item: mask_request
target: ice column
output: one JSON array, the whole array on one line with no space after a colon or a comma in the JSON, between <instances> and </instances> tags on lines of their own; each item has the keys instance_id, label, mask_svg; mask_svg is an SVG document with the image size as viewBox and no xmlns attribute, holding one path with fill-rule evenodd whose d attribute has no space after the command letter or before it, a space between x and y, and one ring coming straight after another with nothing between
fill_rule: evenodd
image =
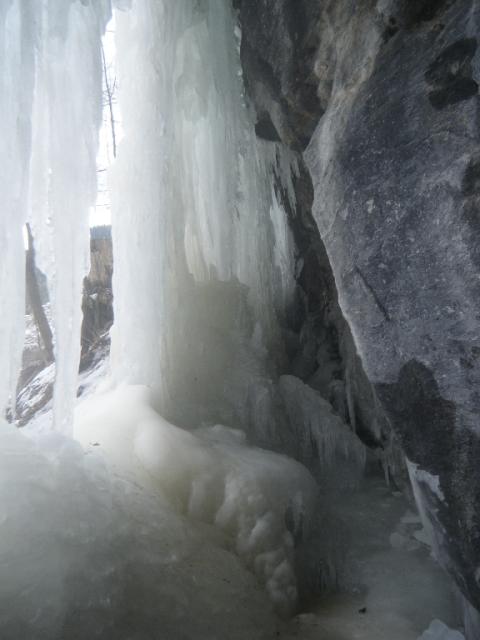
<instances>
[{"instance_id":1,"label":"ice column","mask_svg":"<svg viewBox=\"0 0 480 640\"><path fill-rule=\"evenodd\" d=\"M1 265L0 270L0 294L4 305L0 328L0 354L2 365L0 377L0 406L4 407L15 388L23 335L24 293L24 252L22 228L27 216L32 224L40 266L49 276L55 334L56 376L54 400L56 427L68 431L71 427L72 407L76 392L80 341L82 280L88 269L89 246L88 209L96 197L96 146L102 106L100 42L104 27L110 13L109 0L100 0L91 3L79 0L41 0L34 2L23 0L7 0L0 5L0 110L2 174L0 180L2 199L0 234Z\"/></svg>"},{"instance_id":2,"label":"ice column","mask_svg":"<svg viewBox=\"0 0 480 640\"><path fill-rule=\"evenodd\" d=\"M34 49L33 18L34 10L30 4L12 0L0 3L0 161L2 168L0 175L0 191L2 203L0 209L0 299L2 303L2 312L0 318L0 411L4 410L10 395L14 394L23 340L24 289L24 250L22 229L26 216L26 204L28 166L30 149L30 119L34 74Z\"/></svg>"},{"instance_id":3,"label":"ice column","mask_svg":"<svg viewBox=\"0 0 480 640\"><path fill-rule=\"evenodd\" d=\"M56 0L43 4L42 21L42 37L40 41L33 129L32 213L35 231L41 236L49 232L49 238L43 238L43 264L51 285L55 339L56 373L54 400L54 418L56 428L67 432L71 430L73 401L76 395L80 345L82 281L89 267L89 209L96 199L96 156L102 109L101 56L101 38L109 13L109 4L106 0L94 2Z\"/></svg>"},{"instance_id":4,"label":"ice column","mask_svg":"<svg viewBox=\"0 0 480 640\"><path fill-rule=\"evenodd\" d=\"M160 386L164 414L166 406L191 395L208 379L221 378L222 360L232 363L230 351L220 346L227 333L237 331L238 343L252 336L254 324L258 345L267 347L277 340L277 317L292 295L293 249L285 215L272 190L272 167L280 173L285 165L286 186L293 200L290 162L279 163L280 149L274 144L257 141L253 121L245 103L234 17L230 3L205 1L136 0L129 11L117 16L117 47L120 76L120 104L125 137L120 146L113 177L113 235L115 262L114 283L115 326L112 347L112 364L117 377L136 383ZM245 319L242 311L248 306L252 318ZM190 375L197 365L199 375Z\"/></svg>"},{"instance_id":5,"label":"ice column","mask_svg":"<svg viewBox=\"0 0 480 640\"><path fill-rule=\"evenodd\" d=\"M23 339L24 291L24 250L22 229L27 217L32 224L40 265L50 278L56 348L55 421L58 429L69 430L71 426L71 411L76 392L80 340L82 279L87 271L89 254L88 209L95 199L96 185L95 159L102 104L100 43L105 24L110 14L109 0L90 2L83 0L5 0L0 5L0 156L1 163L0 190L2 198L0 233L0 295L4 306L0 323L0 407L5 407L10 396L14 396Z\"/></svg>"}]
</instances>

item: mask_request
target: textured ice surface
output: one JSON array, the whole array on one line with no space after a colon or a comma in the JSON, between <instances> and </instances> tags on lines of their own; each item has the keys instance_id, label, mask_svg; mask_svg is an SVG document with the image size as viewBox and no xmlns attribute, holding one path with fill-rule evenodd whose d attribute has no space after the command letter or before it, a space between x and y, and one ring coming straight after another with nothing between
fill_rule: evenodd
<instances>
[{"instance_id":1,"label":"textured ice surface","mask_svg":"<svg viewBox=\"0 0 480 640\"><path fill-rule=\"evenodd\" d=\"M50 3L38 2L37 26L39 30L35 74L35 99L33 107L30 194L30 216L35 237L36 255L51 284L52 315L55 333L56 380L54 398L56 429L67 430L71 428L73 401L76 395L78 366L80 353L81 295L83 278L88 272L89 250L89 209L96 200L96 155L102 106L100 45L104 26L110 14L109 0L100 0L94 3L57 1Z\"/></svg>"},{"instance_id":2,"label":"textured ice surface","mask_svg":"<svg viewBox=\"0 0 480 640\"><path fill-rule=\"evenodd\" d=\"M270 169L274 166L292 200L291 160L273 144L256 140L253 121L245 105L233 14L228 2L132 2L132 9L117 16L117 46L120 77L120 102L125 136L113 172L113 237L116 266L114 273L115 326L112 344L112 365L117 379L159 387L162 413L175 421L199 422L200 408L218 407L229 398L231 412L244 403L246 388L254 376L260 376L267 350L279 345L279 319L293 292L293 247L286 217L272 189ZM187 407L195 407L187 417Z\"/></svg>"},{"instance_id":3,"label":"textured ice surface","mask_svg":"<svg viewBox=\"0 0 480 640\"><path fill-rule=\"evenodd\" d=\"M334 411L331 405L316 391L294 376L284 374L279 381L279 389L293 430L292 439L298 448L297 456L311 467L325 481L325 476L330 476L338 487L354 483L363 473L366 455L366 447Z\"/></svg>"},{"instance_id":4,"label":"textured ice surface","mask_svg":"<svg viewBox=\"0 0 480 640\"><path fill-rule=\"evenodd\" d=\"M0 173L0 190L2 201L0 212L0 295L3 305L0 323L0 410L4 409L10 396L15 397L14 391L20 363L23 335L25 265L22 229L27 213L27 196L25 186L25 173L29 161L30 139L30 117L34 80L34 52L32 35L22 22L22 3L18 0L14 2L1 2L0 7L0 120L2 127L0 138L0 161L3 169ZM31 9L25 9L28 24L28 13Z\"/></svg>"},{"instance_id":5,"label":"textured ice surface","mask_svg":"<svg viewBox=\"0 0 480 640\"><path fill-rule=\"evenodd\" d=\"M228 540L209 525L194 524L176 513L161 496L111 474L95 448L85 455L79 444L61 435L38 436L34 442L3 422L0 426L0 565L3 569L0 584L0 637L4 640L66 638L76 640L113 638L117 640L163 638L170 640L210 640L214 638L259 639L274 636L277 623L267 597L254 577L228 549Z\"/></svg>"},{"instance_id":6,"label":"textured ice surface","mask_svg":"<svg viewBox=\"0 0 480 640\"><path fill-rule=\"evenodd\" d=\"M92 3L59 0L29 3L12 0L0 3L0 120L2 127L0 158L4 170L0 179L2 199L0 234L1 265L0 270L0 298L7 302L0 323L0 356L2 363L0 378L0 407L4 407L15 386L21 350L24 297L24 249L22 231L25 220L29 217L34 232L37 257L52 286L52 314L56 335L57 368L55 406L57 429L71 428L71 407L75 396L79 354L81 287L88 265L88 207L95 201L96 189L95 157L101 108L101 80L100 49L101 35L110 11L109 0Z\"/></svg>"},{"instance_id":7,"label":"textured ice surface","mask_svg":"<svg viewBox=\"0 0 480 640\"><path fill-rule=\"evenodd\" d=\"M192 519L214 525L228 537L234 550L265 586L276 608L284 613L292 610L297 600L296 578L294 572L294 538L306 532L316 493L316 484L303 466L283 456L246 446L244 433L219 425L190 432L168 423L153 408L154 398L149 388L138 386L121 386L116 390L92 396L78 406L75 434L87 449L94 447L103 452L113 469L154 493L162 496L175 511ZM286 526L287 510L289 514L290 530Z\"/></svg>"},{"instance_id":8,"label":"textured ice surface","mask_svg":"<svg viewBox=\"0 0 480 640\"><path fill-rule=\"evenodd\" d=\"M288 613L296 603L296 553L307 533L316 487L307 471L291 460L246 445L244 434L221 425L192 429L220 414L225 424L264 424L273 430L274 385L282 364L280 326L293 295L294 254L289 228L271 181L272 168L293 205L294 160L274 144L258 141L244 98L231 3L187 0L116 0L125 13L118 20L122 116L126 135L111 179L114 193L115 317L113 370L116 382L144 383L155 388L121 386L90 399L79 408L76 433L84 449L69 438L78 367L81 281L87 269L88 244L87 209L95 200L95 154L101 111L101 34L109 15L109 0L1 1L0 5L0 155L1 161L0 296L6 303L0 322L0 408L14 385L21 347L24 292L22 225L28 216L32 224L39 265L49 277L57 358L55 404L56 433L51 433L48 411L41 416L31 438L0 423L0 636L2 640L76 638L195 640L276 638L277 622L271 606ZM318 395L299 381L283 380L280 386L304 456L317 456L323 467L334 467L339 457L361 467L364 450ZM404 559L388 564L388 585L375 579L386 567L383 557L367 558L361 582L370 584L372 601L390 624L390 586L395 594ZM52 377L53 367L33 382L24 403L33 402ZM190 427L191 431L178 428L171 421Z\"/></svg>"},{"instance_id":9,"label":"textured ice surface","mask_svg":"<svg viewBox=\"0 0 480 640\"><path fill-rule=\"evenodd\" d=\"M1 434L2 514L1 563L13 580L1 584L1 637L129 637L125 630L134 619L136 638L158 626L164 638L262 637L264 628L275 629L269 603L256 585L255 574L278 609L287 612L296 604L293 540L304 530L316 486L306 470L286 458L246 446L243 435L219 425L189 433L160 418L146 389L122 387L90 401L79 409L78 432L89 448L86 456L66 435L37 433L34 442L10 430ZM251 380L267 374L267 352L280 342L279 320L293 292L293 248L287 223L272 187L269 170L274 166L292 199L291 162L272 145L258 142L243 97L233 15L227 3L136 1L118 20L124 138L113 177L116 326L113 341L115 380L152 384L167 415L185 415L191 428L220 406L232 412L245 403ZM11 288L23 279L22 224L29 212L39 265L48 277L56 342L54 413L57 431L69 432L76 389L79 348L81 282L88 266L88 207L95 201L95 155L101 112L101 34L109 14L109 3L57 0L26 4L13 0L0 7L1 37L13 39L12 60L7 59L4 109L14 130L18 112L25 114L25 135L7 137L3 164L20 169L10 179L12 210L0 248L14 253L2 273L2 291L14 310L1 331L1 355L12 349L0 395L4 402L15 377L15 353L20 354L21 332L12 333L24 298ZM53 366L32 384L32 401L53 375ZM110 464L103 467L101 450Z\"/></svg>"},{"instance_id":10,"label":"textured ice surface","mask_svg":"<svg viewBox=\"0 0 480 640\"><path fill-rule=\"evenodd\" d=\"M364 479L357 489L346 494L333 506L343 527L338 526L335 541L338 547L346 535L347 562L343 566L342 588L339 592L321 597L308 607L309 616L299 616L292 621L290 633L285 634L285 639L322 640L417 640L433 619L442 618L451 628L455 628L458 619L450 578L434 561L428 548L418 543L413 534L421 524L412 517L411 506L405 496L394 494L379 476ZM402 537L403 543L392 548L391 541L392 536Z\"/></svg>"}]
</instances>

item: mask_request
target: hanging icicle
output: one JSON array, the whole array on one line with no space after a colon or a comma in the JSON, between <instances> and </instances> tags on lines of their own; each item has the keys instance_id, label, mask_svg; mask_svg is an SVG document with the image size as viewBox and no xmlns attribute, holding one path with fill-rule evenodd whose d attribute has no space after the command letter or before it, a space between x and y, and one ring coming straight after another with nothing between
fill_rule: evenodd
<instances>
[{"instance_id":1,"label":"hanging icicle","mask_svg":"<svg viewBox=\"0 0 480 640\"><path fill-rule=\"evenodd\" d=\"M5 407L9 397L14 395L23 338L24 288L24 250L22 230L27 217L32 225L39 264L48 277L52 302L55 343L56 375L54 398L54 419L56 428L70 433L72 427L72 410L76 393L80 343L82 281L88 270L89 250L88 213L96 198L96 159L97 141L102 109L101 80L101 37L110 14L109 0L95 2L55 0L34 2L14 0L0 6L0 115L2 126L0 153L3 168L0 185L3 205L1 213L0 244L2 263L0 274L0 295L5 304L0 327L0 355L3 364L0 380L0 406Z\"/></svg>"}]
</instances>

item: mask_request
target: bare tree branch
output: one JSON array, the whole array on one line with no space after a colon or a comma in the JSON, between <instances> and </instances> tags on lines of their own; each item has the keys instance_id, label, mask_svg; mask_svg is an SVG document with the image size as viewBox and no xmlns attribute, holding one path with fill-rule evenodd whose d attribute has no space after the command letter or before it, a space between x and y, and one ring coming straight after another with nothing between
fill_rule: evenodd
<instances>
[{"instance_id":1,"label":"bare tree branch","mask_svg":"<svg viewBox=\"0 0 480 640\"><path fill-rule=\"evenodd\" d=\"M112 145L113 157L116 158L117 149L116 148L116 134L115 130L114 109L113 111L115 81L114 80L113 89L110 85L110 82L108 77L106 61L104 49L103 44L101 48L102 55L103 71L105 87L110 116L110 122L112 141Z\"/></svg>"}]
</instances>

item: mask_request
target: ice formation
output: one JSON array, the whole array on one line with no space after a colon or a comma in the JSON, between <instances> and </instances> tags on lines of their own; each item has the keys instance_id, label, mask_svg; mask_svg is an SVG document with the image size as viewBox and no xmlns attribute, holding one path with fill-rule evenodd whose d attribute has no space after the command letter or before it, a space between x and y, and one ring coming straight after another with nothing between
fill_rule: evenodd
<instances>
[{"instance_id":1,"label":"ice formation","mask_svg":"<svg viewBox=\"0 0 480 640\"><path fill-rule=\"evenodd\" d=\"M294 571L294 541L308 530L308 522L316 497L316 484L303 466L283 456L247 446L242 432L218 425L189 432L167 422L153 408L154 398L151 390L144 386L121 386L115 390L92 396L78 407L75 436L88 448L94 446L104 453L115 472L125 474L138 484L159 495L177 512L198 521L214 525L227 535L235 552L265 585L278 611L290 612L297 601L296 579ZM290 515L291 531L286 528L286 513Z\"/></svg>"},{"instance_id":2,"label":"ice formation","mask_svg":"<svg viewBox=\"0 0 480 640\"><path fill-rule=\"evenodd\" d=\"M0 294L9 302L0 327L0 353L5 363L0 380L0 403L5 407L15 385L22 339L24 260L22 227L27 218L32 226L39 265L48 277L57 362L33 382L25 402L33 402L55 372L53 411L55 430L49 434L30 428L27 437L2 424L0 434L0 564L11 577L0 586L0 625L2 638L123 637L133 617L137 637L145 637L156 624L165 638L212 638L212 624L218 636L260 638L275 627L274 614L253 576L263 583L277 611L290 612L296 604L294 542L306 530L316 491L314 480L301 465L279 455L248 446L243 432L228 427L247 427L251 415L243 410L255 384L267 384L279 363L268 355L280 341L281 318L293 295L293 246L287 221L270 182L273 168L293 203L292 174L297 169L287 153L256 139L253 122L244 101L234 16L227 3L154 1L118 2L118 43L124 137L111 181L114 214L115 304L111 388L79 404L75 432L86 452L71 438L80 344L81 284L88 267L88 214L96 195L95 161L101 112L101 35L110 15L109 1L57 0L32 3L10 0L0 6L0 115L6 127L0 152L6 170L0 179L6 205L2 208Z\"/></svg>"},{"instance_id":3,"label":"ice formation","mask_svg":"<svg viewBox=\"0 0 480 640\"><path fill-rule=\"evenodd\" d=\"M293 201L292 173L295 169L286 153L256 138L253 121L245 105L234 18L228 3L196 2L133 2L131 10L117 16L117 48L124 136L113 173L113 236L116 265L114 276L115 322L112 363L116 378L138 384L154 384L159 388L162 413L174 421L193 424L206 417L223 421L244 405L251 377L264 375L264 353L279 341L279 319L293 293L294 255L287 219L271 187L271 168L275 167ZM225 415L219 415L218 407L223 404Z\"/></svg>"},{"instance_id":4,"label":"ice formation","mask_svg":"<svg viewBox=\"0 0 480 640\"><path fill-rule=\"evenodd\" d=\"M21 353L24 294L24 253L22 229L27 213L27 200L25 192L25 171L29 161L30 137L30 117L34 78L33 70L34 58L33 43L27 29L22 26L19 1L14 4L8 2L0 5L0 117L4 129L0 138L0 159L4 169L1 173L0 184L2 199L0 233L0 249L2 256L0 264L0 296L3 301L9 300L8 308L3 311L0 322L0 354L2 365L0 369L0 405L3 409L15 389ZM20 76L24 80L20 83L16 82Z\"/></svg>"},{"instance_id":5,"label":"ice formation","mask_svg":"<svg viewBox=\"0 0 480 640\"><path fill-rule=\"evenodd\" d=\"M123 138L110 179L113 207L115 321L112 344L111 377L102 390L79 403L73 420L80 346L81 284L88 267L88 214L96 195L95 161L102 104L101 36L111 13L110 0L6 0L0 3L0 157L1 161L0 297L7 302L0 323L0 406L5 408L15 389L23 335L24 270L23 223L31 221L40 268L48 275L57 362L36 377L19 400L29 410L55 378L52 431L48 412L22 433L0 421L0 566L7 579L0 581L0 632L1 640L75 638L257 639L278 636L276 612L291 613L297 603L297 573L302 567L300 548L322 531L324 512L311 523L317 503L317 485L307 470L292 459L248 445L247 435L271 444L282 430L278 406L291 429L277 447L309 462L320 480L338 464L336 481L348 479L364 464L365 448L320 395L293 376L283 376L282 324L294 297L295 254L287 217L272 185L273 173L295 211L293 180L299 169L292 155L278 145L258 140L243 92L238 33L230 3L210 0L115 0ZM104 370L100 364L82 384L88 392ZM311 554L304 552L303 566L316 564L316 546ZM324 566L312 578L326 579Z\"/></svg>"},{"instance_id":6,"label":"ice formation","mask_svg":"<svg viewBox=\"0 0 480 640\"><path fill-rule=\"evenodd\" d=\"M292 429L291 440L297 448L296 455L308 465L323 482L333 481L337 488L343 485L354 484L363 472L366 458L366 449L357 437L333 410L332 406L316 391L294 376L284 375L279 378L279 388Z\"/></svg>"},{"instance_id":7,"label":"ice formation","mask_svg":"<svg viewBox=\"0 0 480 640\"><path fill-rule=\"evenodd\" d=\"M4 170L1 181L3 203L0 242L3 257L0 284L1 299L9 301L2 318L0 334L0 354L4 363L0 381L0 406L5 406L15 387L21 347L24 295L24 252L22 230L27 217L33 226L38 259L50 282L56 343L56 364L55 418L58 428L68 432L72 427L72 407L76 392L81 314L80 306L82 281L88 267L88 208L96 198L95 160L101 109L101 74L100 49L101 35L110 12L109 0L92 3L63 1L26 3L16 0L2 2L0 10L1 83L0 114L3 129L0 153Z\"/></svg>"},{"instance_id":8,"label":"ice formation","mask_svg":"<svg viewBox=\"0 0 480 640\"><path fill-rule=\"evenodd\" d=\"M39 437L34 443L12 427L2 423L0 429L0 564L3 570L0 585L0 635L3 640L67 638L73 640L116 638L154 638L210 640L215 637L237 640L259 640L271 636L277 624L266 594L250 572L245 570L212 527L193 525L177 514L155 493L151 493L124 478L113 476L95 451L86 456L79 444L59 434Z\"/></svg>"},{"instance_id":9,"label":"ice formation","mask_svg":"<svg viewBox=\"0 0 480 640\"><path fill-rule=\"evenodd\" d=\"M214 523L233 535L237 552L265 583L274 603L287 610L296 597L291 540L285 529L285 512L299 500L311 500L313 486L291 461L230 441L236 432L217 426L215 431L197 428L218 423L254 431L261 418L252 399L267 387L281 359L281 322L294 294L294 250L287 219L272 186L272 171L277 174L293 204L292 176L297 169L288 152L256 138L253 118L245 104L235 17L228 3L159 1L131 3L130 10L116 15L120 101L124 135L112 173L115 323L112 338L112 372L115 382L147 386L154 390L146 407L148 427L131 418L126 426L128 446L122 452L110 429L96 435L96 417L90 440L98 440L121 467L135 454L135 467L148 470L158 488L188 515ZM196 430L193 434L178 428L174 424ZM172 423L161 420L153 407Z\"/></svg>"}]
</instances>

